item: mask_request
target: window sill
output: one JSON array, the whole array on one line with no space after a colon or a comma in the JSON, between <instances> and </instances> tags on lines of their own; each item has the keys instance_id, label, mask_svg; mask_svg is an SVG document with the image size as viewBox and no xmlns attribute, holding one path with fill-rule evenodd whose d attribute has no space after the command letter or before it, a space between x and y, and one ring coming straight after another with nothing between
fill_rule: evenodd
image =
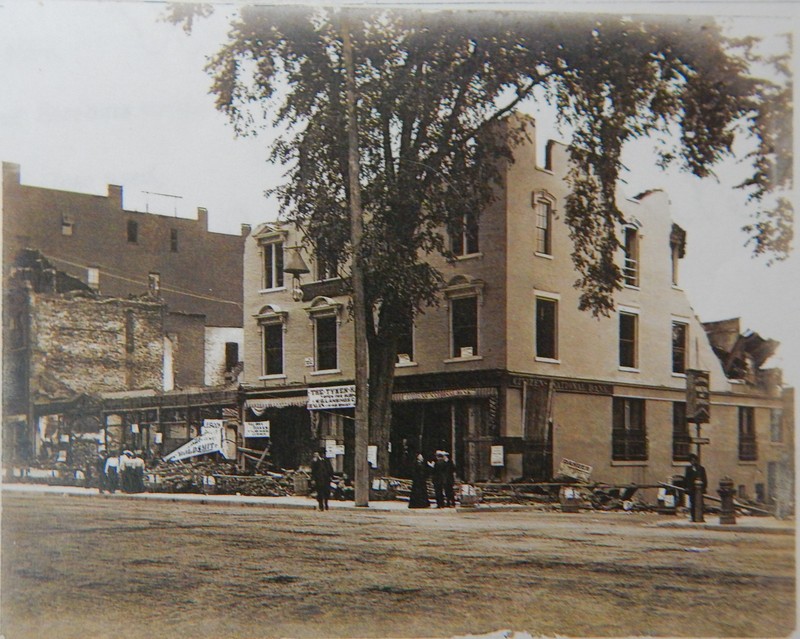
<instances>
[{"instance_id":1,"label":"window sill","mask_svg":"<svg viewBox=\"0 0 800 639\"><path fill-rule=\"evenodd\" d=\"M686 373L681 373L675 372L673 371L671 375L675 378L679 378L686 379L687 376Z\"/></svg>"},{"instance_id":2,"label":"window sill","mask_svg":"<svg viewBox=\"0 0 800 639\"><path fill-rule=\"evenodd\" d=\"M455 256L456 261L463 261L483 258L483 252L477 252L479 253L474 253L463 255L459 255Z\"/></svg>"},{"instance_id":3,"label":"window sill","mask_svg":"<svg viewBox=\"0 0 800 639\"><path fill-rule=\"evenodd\" d=\"M260 294L271 293L282 291L286 291L288 289L284 286L280 287L270 288L260 289L259 292Z\"/></svg>"},{"instance_id":4,"label":"window sill","mask_svg":"<svg viewBox=\"0 0 800 639\"><path fill-rule=\"evenodd\" d=\"M622 286L626 289L638 291L640 290L640 286L639 285L635 285L625 284Z\"/></svg>"},{"instance_id":5,"label":"window sill","mask_svg":"<svg viewBox=\"0 0 800 639\"><path fill-rule=\"evenodd\" d=\"M410 362L399 362L395 363L395 368L399 368L418 367L419 365L418 363L413 361L408 361Z\"/></svg>"},{"instance_id":6,"label":"window sill","mask_svg":"<svg viewBox=\"0 0 800 639\"><path fill-rule=\"evenodd\" d=\"M685 468L691 465L692 464L688 461L679 461L673 460L672 462L672 466L678 468Z\"/></svg>"},{"instance_id":7,"label":"window sill","mask_svg":"<svg viewBox=\"0 0 800 639\"><path fill-rule=\"evenodd\" d=\"M785 442L781 441L776 441L770 440L769 444L772 446L776 447L785 446L786 444Z\"/></svg>"},{"instance_id":8,"label":"window sill","mask_svg":"<svg viewBox=\"0 0 800 639\"><path fill-rule=\"evenodd\" d=\"M340 374L342 369L325 369L327 370L310 371L310 375L314 376L329 375Z\"/></svg>"},{"instance_id":9,"label":"window sill","mask_svg":"<svg viewBox=\"0 0 800 639\"><path fill-rule=\"evenodd\" d=\"M634 373L638 374L640 373L640 369L636 368L620 366L618 370L622 372Z\"/></svg>"},{"instance_id":10,"label":"window sill","mask_svg":"<svg viewBox=\"0 0 800 639\"><path fill-rule=\"evenodd\" d=\"M478 361L483 360L483 356L472 356L468 357L453 358L445 359L444 362L446 364L465 362Z\"/></svg>"},{"instance_id":11,"label":"window sill","mask_svg":"<svg viewBox=\"0 0 800 639\"><path fill-rule=\"evenodd\" d=\"M636 460L627 461L619 460L611 460L611 467L644 467L648 466L648 461Z\"/></svg>"},{"instance_id":12,"label":"window sill","mask_svg":"<svg viewBox=\"0 0 800 639\"><path fill-rule=\"evenodd\" d=\"M541 357L534 357L535 361L545 363L555 364L559 364L562 362L558 359L549 358Z\"/></svg>"},{"instance_id":13,"label":"window sill","mask_svg":"<svg viewBox=\"0 0 800 639\"><path fill-rule=\"evenodd\" d=\"M259 376L258 380L279 380L284 379L284 380L288 377L284 374L269 374L271 375L267 375Z\"/></svg>"},{"instance_id":14,"label":"window sill","mask_svg":"<svg viewBox=\"0 0 800 639\"><path fill-rule=\"evenodd\" d=\"M554 258L552 254L537 252L533 252L536 257L545 258L543 259L553 260Z\"/></svg>"},{"instance_id":15,"label":"window sill","mask_svg":"<svg viewBox=\"0 0 800 639\"><path fill-rule=\"evenodd\" d=\"M757 467L758 465L758 460L750 461L748 461L738 460L737 465L742 466Z\"/></svg>"}]
</instances>

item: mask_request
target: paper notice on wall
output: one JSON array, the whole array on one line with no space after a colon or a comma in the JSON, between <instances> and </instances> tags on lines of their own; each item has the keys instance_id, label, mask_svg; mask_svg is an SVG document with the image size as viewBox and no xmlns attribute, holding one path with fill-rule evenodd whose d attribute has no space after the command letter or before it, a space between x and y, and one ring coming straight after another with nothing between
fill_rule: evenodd
<instances>
[{"instance_id":1,"label":"paper notice on wall","mask_svg":"<svg viewBox=\"0 0 800 639\"><path fill-rule=\"evenodd\" d=\"M163 441L163 434L160 432L156 432L155 434L154 432L153 440L155 444L161 444Z\"/></svg>"},{"instance_id":2,"label":"paper notice on wall","mask_svg":"<svg viewBox=\"0 0 800 639\"><path fill-rule=\"evenodd\" d=\"M335 453L337 456L340 455L345 455L345 446L346 445L342 444L341 445L337 445L335 448Z\"/></svg>"},{"instance_id":3,"label":"paper notice on wall","mask_svg":"<svg viewBox=\"0 0 800 639\"><path fill-rule=\"evenodd\" d=\"M337 455L336 450L337 446L335 440L325 440L325 454L326 458L333 458Z\"/></svg>"},{"instance_id":4,"label":"paper notice on wall","mask_svg":"<svg viewBox=\"0 0 800 639\"><path fill-rule=\"evenodd\" d=\"M139 425L134 423L135 424L131 424L131 433L132 433L136 434L140 432Z\"/></svg>"},{"instance_id":5,"label":"paper notice on wall","mask_svg":"<svg viewBox=\"0 0 800 639\"><path fill-rule=\"evenodd\" d=\"M500 467L504 466L504 447L501 445L491 445L490 461L490 465L494 467Z\"/></svg>"},{"instance_id":6,"label":"paper notice on wall","mask_svg":"<svg viewBox=\"0 0 800 639\"><path fill-rule=\"evenodd\" d=\"M270 437L270 421L259 421L257 422L244 422L244 437L249 438L254 438L261 437L266 438Z\"/></svg>"},{"instance_id":7,"label":"paper notice on wall","mask_svg":"<svg viewBox=\"0 0 800 639\"><path fill-rule=\"evenodd\" d=\"M371 468L377 468L377 446L373 445L368 445L367 455L368 463Z\"/></svg>"}]
</instances>

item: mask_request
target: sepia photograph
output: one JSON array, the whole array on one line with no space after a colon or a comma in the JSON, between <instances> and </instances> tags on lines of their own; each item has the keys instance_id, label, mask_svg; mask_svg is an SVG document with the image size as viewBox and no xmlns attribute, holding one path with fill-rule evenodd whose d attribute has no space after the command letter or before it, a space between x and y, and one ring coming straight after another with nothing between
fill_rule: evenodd
<instances>
[{"instance_id":1,"label":"sepia photograph","mask_svg":"<svg viewBox=\"0 0 800 639\"><path fill-rule=\"evenodd\" d=\"M795 505L795 389L800 379L800 275L794 240L794 77L800 6L795 2L579 0L495 2L48 0L0 0L0 224L2 235L2 403L0 495L0 639L407 639L534 639L554 637L791 637L797 632Z\"/></svg>"}]
</instances>

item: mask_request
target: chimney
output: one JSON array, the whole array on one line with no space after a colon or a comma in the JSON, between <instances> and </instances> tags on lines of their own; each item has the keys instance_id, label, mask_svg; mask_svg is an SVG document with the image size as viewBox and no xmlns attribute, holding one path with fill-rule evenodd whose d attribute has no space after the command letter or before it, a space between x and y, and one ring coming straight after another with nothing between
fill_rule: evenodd
<instances>
[{"instance_id":1,"label":"chimney","mask_svg":"<svg viewBox=\"0 0 800 639\"><path fill-rule=\"evenodd\" d=\"M19 186L21 181L21 168L18 163L2 162L2 179L3 185L12 185Z\"/></svg>"},{"instance_id":2,"label":"chimney","mask_svg":"<svg viewBox=\"0 0 800 639\"><path fill-rule=\"evenodd\" d=\"M241 234L244 238L245 237L249 236L250 232L251 232L252 228L250 224L242 223L241 226Z\"/></svg>"},{"instance_id":3,"label":"chimney","mask_svg":"<svg viewBox=\"0 0 800 639\"><path fill-rule=\"evenodd\" d=\"M108 199L110 204L121 210L123 207L122 199L123 201L123 187L120 185L115 185L109 184L107 187Z\"/></svg>"},{"instance_id":4,"label":"chimney","mask_svg":"<svg viewBox=\"0 0 800 639\"><path fill-rule=\"evenodd\" d=\"M203 230L208 231L208 210L204 207L197 207L197 219L201 226Z\"/></svg>"}]
</instances>

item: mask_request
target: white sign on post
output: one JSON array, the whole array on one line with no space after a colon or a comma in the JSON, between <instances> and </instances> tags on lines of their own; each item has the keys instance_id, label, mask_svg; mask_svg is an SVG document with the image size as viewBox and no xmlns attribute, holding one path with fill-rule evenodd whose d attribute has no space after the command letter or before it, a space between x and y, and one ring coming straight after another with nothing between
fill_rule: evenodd
<instances>
[{"instance_id":1,"label":"white sign on post","mask_svg":"<svg viewBox=\"0 0 800 639\"><path fill-rule=\"evenodd\" d=\"M270 421L259 421L255 422L244 422L244 438L270 437Z\"/></svg>"},{"instance_id":2,"label":"white sign on post","mask_svg":"<svg viewBox=\"0 0 800 639\"><path fill-rule=\"evenodd\" d=\"M494 467L500 467L504 466L504 447L501 445L492 445L491 448L490 461L490 465Z\"/></svg>"},{"instance_id":3,"label":"white sign on post","mask_svg":"<svg viewBox=\"0 0 800 639\"><path fill-rule=\"evenodd\" d=\"M345 455L345 446L346 445L342 444L340 445L336 445L335 448L335 453L337 456L340 455Z\"/></svg>"},{"instance_id":4,"label":"white sign on post","mask_svg":"<svg viewBox=\"0 0 800 639\"><path fill-rule=\"evenodd\" d=\"M334 458L336 455L336 450L337 446L335 440L325 440L325 454L326 458Z\"/></svg>"}]
</instances>

